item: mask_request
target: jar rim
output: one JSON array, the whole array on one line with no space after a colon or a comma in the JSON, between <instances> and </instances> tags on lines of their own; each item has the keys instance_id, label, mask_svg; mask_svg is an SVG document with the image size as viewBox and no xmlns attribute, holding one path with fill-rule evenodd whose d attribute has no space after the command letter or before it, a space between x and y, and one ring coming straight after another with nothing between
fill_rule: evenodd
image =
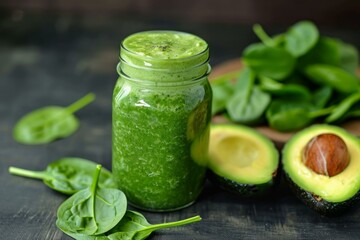
<instances>
[{"instance_id":1,"label":"jar rim","mask_svg":"<svg viewBox=\"0 0 360 240\"><path fill-rule=\"evenodd\" d=\"M207 64L207 69L205 73L200 76L195 77L184 81L155 81L142 79L130 76L125 73L121 70L120 63L118 63L116 68L118 73L120 77L125 79L131 82L149 86L158 86L156 87L163 86L175 86L173 87L180 86L185 86L195 84L200 81L201 81L209 75L211 71L211 67L209 63L205 63Z\"/></svg>"},{"instance_id":2,"label":"jar rim","mask_svg":"<svg viewBox=\"0 0 360 240\"><path fill-rule=\"evenodd\" d=\"M131 62L129 62L124 59L120 56L119 58L120 62L118 64L119 66L122 62L123 63L131 67L141 70L149 70L156 71L167 72L165 71L172 72L173 72L175 71L173 69L163 68L156 68L148 66L142 65L137 65ZM178 69L179 70L174 72L176 72L182 72L188 70L186 69L191 69L195 68L202 67L207 64L209 64L210 59L209 55L207 59L203 62L198 63L200 64L194 65L188 68Z\"/></svg>"}]
</instances>

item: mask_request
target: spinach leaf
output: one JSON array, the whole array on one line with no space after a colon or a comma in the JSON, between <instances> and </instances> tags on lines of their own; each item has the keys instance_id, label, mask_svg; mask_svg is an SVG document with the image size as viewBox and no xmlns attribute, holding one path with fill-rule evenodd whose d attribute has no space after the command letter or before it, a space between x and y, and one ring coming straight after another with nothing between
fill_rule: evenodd
<instances>
[{"instance_id":1,"label":"spinach leaf","mask_svg":"<svg viewBox=\"0 0 360 240\"><path fill-rule=\"evenodd\" d=\"M328 37L320 37L320 38L316 45L307 53L299 58L297 64L299 69L304 69L307 65L316 64L325 64L330 65L337 66L350 73L355 75L359 64L358 55L357 49L353 46L349 44L345 43L340 40Z\"/></svg>"},{"instance_id":2,"label":"spinach leaf","mask_svg":"<svg viewBox=\"0 0 360 240\"><path fill-rule=\"evenodd\" d=\"M255 81L255 76L256 78L255 72L248 67L246 65L240 73L235 85L235 90L238 91L249 92L253 86Z\"/></svg>"},{"instance_id":3,"label":"spinach leaf","mask_svg":"<svg viewBox=\"0 0 360 240\"><path fill-rule=\"evenodd\" d=\"M326 64L336 66L338 66L340 62L340 54L339 50L340 48L339 43L337 40L327 37L320 37L320 38L315 46L308 52L304 55L299 58L297 64L299 69L303 69L307 66L313 64Z\"/></svg>"},{"instance_id":4,"label":"spinach leaf","mask_svg":"<svg viewBox=\"0 0 360 240\"><path fill-rule=\"evenodd\" d=\"M353 46L349 44L347 44L338 40L339 44L340 61L339 66L343 69L347 71L352 74L356 75L359 64L359 57L357 49Z\"/></svg>"},{"instance_id":5,"label":"spinach leaf","mask_svg":"<svg viewBox=\"0 0 360 240\"><path fill-rule=\"evenodd\" d=\"M284 84L267 77L260 77L260 86L259 84L260 89L271 94L271 95L283 97L287 97L293 99L297 99L308 100L311 96L310 91L305 87L303 85L290 83L288 84Z\"/></svg>"},{"instance_id":6,"label":"spinach leaf","mask_svg":"<svg viewBox=\"0 0 360 240\"><path fill-rule=\"evenodd\" d=\"M158 224L153 225L149 223L143 215L138 212L132 211L127 211L124 217L115 228L111 230L109 236L108 234L108 239L113 240L119 240L117 239L126 240L140 240L145 239L154 231L161 229L179 226L196 222L200 221L202 217L198 216L178 221Z\"/></svg>"},{"instance_id":7,"label":"spinach leaf","mask_svg":"<svg viewBox=\"0 0 360 240\"><path fill-rule=\"evenodd\" d=\"M360 101L360 92L357 92L350 95L343 100L337 105L333 108L332 112L325 120L325 122L330 123L334 122L342 118L349 110L354 104Z\"/></svg>"},{"instance_id":8,"label":"spinach leaf","mask_svg":"<svg viewBox=\"0 0 360 240\"><path fill-rule=\"evenodd\" d=\"M227 101L232 95L234 91L234 85L232 82L233 78L239 75L239 71L234 73L226 74L218 78L211 81L211 86L213 94L212 103L212 114L214 115L225 110Z\"/></svg>"},{"instance_id":9,"label":"spinach leaf","mask_svg":"<svg viewBox=\"0 0 360 240\"><path fill-rule=\"evenodd\" d=\"M312 103L319 109L324 108L330 99L332 95L332 88L327 86L323 86L315 91L312 97Z\"/></svg>"},{"instance_id":10,"label":"spinach leaf","mask_svg":"<svg viewBox=\"0 0 360 240\"><path fill-rule=\"evenodd\" d=\"M360 83L359 79L355 76L338 67L322 64L314 64L306 67L304 71L308 78L319 84L329 86L340 92L345 93L351 93L359 90L360 88L359 82Z\"/></svg>"},{"instance_id":11,"label":"spinach leaf","mask_svg":"<svg viewBox=\"0 0 360 240\"><path fill-rule=\"evenodd\" d=\"M281 80L285 78L291 74L294 68L295 64L295 59L290 53L283 49L278 47L270 47L263 44L253 44L247 47L244 51L243 56L243 62L259 75L271 78L277 80Z\"/></svg>"},{"instance_id":12,"label":"spinach leaf","mask_svg":"<svg viewBox=\"0 0 360 240\"><path fill-rule=\"evenodd\" d=\"M280 131L290 131L299 129L304 127L308 125L312 122L312 118L309 117L308 112L314 109L313 108L312 105L307 102L299 101L290 101L287 99L277 99L272 102L267 110L266 115L268 122L270 127Z\"/></svg>"},{"instance_id":13,"label":"spinach leaf","mask_svg":"<svg viewBox=\"0 0 360 240\"><path fill-rule=\"evenodd\" d=\"M95 99L95 94L90 93L66 108L56 106L52 106L41 108L29 113L20 119L14 127L13 134L14 139L19 142L25 144L42 144L51 142L57 139L67 137L74 133L79 128L79 123L77 118L73 114L87 105Z\"/></svg>"},{"instance_id":14,"label":"spinach leaf","mask_svg":"<svg viewBox=\"0 0 360 240\"><path fill-rule=\"evenodd\" d=\"M269 104L271 99L270 95L264 92L258 87L254 86L249 93L239 91L234 94L227 104L227 110L230 118L234 121L241 123L250 124L255 122L260 119Z\"/></svg>"},{"instance_id":15,"label":"spinach leaf","mask_svg":"<svg viewBox=\"0 0 360 240\"><path fill-rule=\"evenodd\" d=\"M227 111L229 115L232 120L241 123L252 123L256 121L261 117L264 112L270 101L270 95L262 91L256 86L254 86L255 76L252 70L245 68L241 73L236 86L236 91L228 101L226 107Z\"/></svg>"},{"instance_id":16,"label":"spinach leaf","mask_svg":"<svg viewBox=\"0 0 360 240\"><path fill-rule=\"evenodd\" d=\"M79 191L63 202L58 209L56 225L67 234L99 235L110 230L120 222L126 212L127 202L126 198L123 192L117 189L111 188L98 188L98 183L101 169L101 165L97 165L91 186L89 188Z\"/></svg>"},{"instance_id":17,"label":"spinach leaf","mask_svg":"<svg viewBox=\"0 0 360 240\"><path fill-rule=\"evenodd\" d=\"M92 182L92 178L94 174L95 170L97 164L88 160L79 158L63 158L49 164L44 171L33 171L14 167L10 167L9 170L10 173L15 175L43 180L46 185L55 190L61 192L65 194L73 194L90 186ZM103 188L117 188L116 184L112 177L112 174L108 170L104 169L101 172L99 179L99 186Z\"/></svg>"},{"instance_id":18,"label":"spinach leaf","mask_svg":"<svg viewBox=\"0 0 360 240\"><path fill-rule=\"evenodd\" d=\"M174 222L163 223L154 225L150 224L142 214L138 212L134 211L128 210L124 216L118 224L114 228L107 232L107 233L95 236L89 236L82 234L70 234L68 235L78 240L141 240L145 239L154 231L161 229L179 226L196 222L200 221L202 217L198 216Z\"/></svg>"},{"instance_id":19,"label":"spinach leaf","mask_svg":"<svg viewBox=\"0 0 360 240\"><path fill-rule=\"evenodd\" d=\"M330 114L333 110L332 106L325 108L320 109L311 104L311 102L307 101L298 100L280 99L275 99L270 105L266 113L266 117L270 126L275 129L281 131L291 131L303 128L312 123L314 119L322 116Z\"/></svg>"},{"instance_id":20,"label":"spinach leaf","mask_svg":"<svg viewBox=\"0 0 360 240\"><path fill-rule=\"evenodd\" d=\"M309 51L317 42L319 38L319 33L317 28L312 22L308 21L301 21L292 26L285 35L285 49L293 55L293 56L298 57L303 55Z\"/></svg>"}]
</instances>

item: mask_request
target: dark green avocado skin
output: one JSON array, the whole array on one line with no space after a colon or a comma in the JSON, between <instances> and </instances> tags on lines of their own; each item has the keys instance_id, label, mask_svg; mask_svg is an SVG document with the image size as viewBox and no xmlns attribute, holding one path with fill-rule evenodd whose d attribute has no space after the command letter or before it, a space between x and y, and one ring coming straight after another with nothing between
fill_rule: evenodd
<instances>
[{"instance_id":1,"label":"dark green avocado skin","mask_svg":"<svg viewBox=\"0 0 360 240\"><path fill-rule=\"evenodd\" d=\"M359 202L360 196L360 191L349 199L342 202L329 202L316 196L309 192L304 190L294 183L286 172L284 174L286 182L294 194L306 205L310 208L321 214L325 216L336 216L344 212L355 205L355 204Z\"/></svg>"},{"instance_id":2,"label":"dark green avocado skin","mask_svg":"<svg viewBox=\"0 0 360 240\"><path fill-rule=\"evenodd\" d=\"M244 184L228 179L228 178L217 175L210 170L208 170L207 175L209 180L220 187L222 189L241 197L246 198L256 198L261 197L267 194L273 190L277 185L279 181L278 180L277 174L274 174L273 178L269 182L261 184Z\"/></svg>"}]
</instances>

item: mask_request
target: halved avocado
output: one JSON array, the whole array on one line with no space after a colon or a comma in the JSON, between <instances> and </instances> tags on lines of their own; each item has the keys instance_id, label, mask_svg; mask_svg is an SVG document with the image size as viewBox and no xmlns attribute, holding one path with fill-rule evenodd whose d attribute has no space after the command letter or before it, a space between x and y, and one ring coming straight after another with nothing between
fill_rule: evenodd
<instances>
[{"instance_id":1,"label":"halved avocado","mask_svg":"<svg viewBox=\"0 0 360 240\"><path fill-rule=\"evenodd\" d=\"M318 212L325 215L334 215L351 206L360 199L360 142L358 138L349 133L345 130L339 127L327 125L315 125L299 132L295 135L284 145L282 158L284 173L290 187L299 199L303 201L308 206ZM341 138L345 143L350 155L350 163L343 171L336 175L331 177L319 174L310 169L303 163L302 159L304 148L310 140L319 135L326 133L335 134Z\"/></svg>"},{"instance_id":2,"label":"halved avocado","mask_svg":"<svg viewBox=\"0 0 360 240\"><path fill-rule=\"evenodd\" d=\"M267 138L252 128L244 126L229 124L220 124L216 125L211 125L210 131L209 158L208 166L210 170L209 175L210 179L224 189L237 194L243 197L253 197L260 196L268 192L274 185L279 162L279 154L272 141Z\"/></svg>"}]
</instances>

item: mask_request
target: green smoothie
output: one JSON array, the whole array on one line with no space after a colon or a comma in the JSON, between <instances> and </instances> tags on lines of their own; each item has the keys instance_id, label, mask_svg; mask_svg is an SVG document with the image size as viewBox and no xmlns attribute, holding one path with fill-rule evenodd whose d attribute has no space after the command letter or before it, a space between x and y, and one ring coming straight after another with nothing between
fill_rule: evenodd
<instances>
[{"instance_id":1,"label":"green smoothie","mask_svg":"<svg viewBox=\"0 0 360 240\"><path fill-rule=\"evenodd\" d=\"M114 89L113 102L113 172L120 189L124 191L130 203L135 206L146 210L161 211L175 210L186 206L195 201L202 189L205 176L211 107L211 91L207 78L209 70L208 60L209 56L208 47L205 41L196 36L186 33L167 31L151 31L134 34L130 36L123 41L120 54L120 63L118 69L120 76Z\"/></svg>"}]
</instances>

